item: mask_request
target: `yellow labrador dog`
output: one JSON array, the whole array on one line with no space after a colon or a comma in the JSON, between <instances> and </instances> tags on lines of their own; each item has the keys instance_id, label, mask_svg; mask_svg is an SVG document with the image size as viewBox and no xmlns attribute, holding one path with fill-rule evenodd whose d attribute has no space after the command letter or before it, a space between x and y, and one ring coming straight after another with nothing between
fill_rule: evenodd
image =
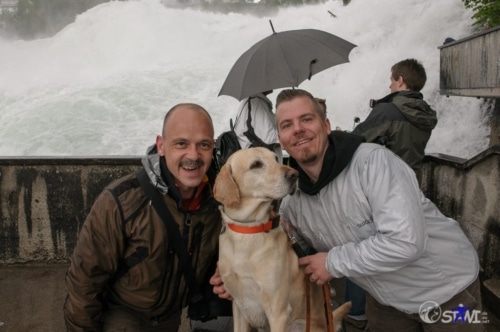
<instances>
[{"instance_id":1,"label":"yellow labrador dog","mask_svg":"<svg viewBox=\"0 0 500 332\"><path fill-rule=\"evenodd\" d=\"M275 154L265 148L252 148L236 151L228 160L221 170L215 181L214 192L215 198L222 204L221 209L224 225L220 237L220 248L218 268L226 289L233 297L234 332L249 332L252 327L276 332L305 331L307 310L306 285L310 284L310 331L325 332L327 326L321 287L309 281L302 269L299 269L298 257L288 243L288 236L279 224L279 217L275 218L271 207L273 200L278 200L295 191L298 175L297 171L287 166L279 164ZM334 317L337 332L341 326L341 321L350 309L350 302L336 310Z\"/></svg>"}]
</instances>

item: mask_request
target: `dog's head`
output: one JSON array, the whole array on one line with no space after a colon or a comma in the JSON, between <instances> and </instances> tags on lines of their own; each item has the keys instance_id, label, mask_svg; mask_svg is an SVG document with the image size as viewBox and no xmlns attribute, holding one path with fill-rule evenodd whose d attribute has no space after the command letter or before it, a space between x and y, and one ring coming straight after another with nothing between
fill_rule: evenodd
<instances>
[{"instance_id":1,"label":"dog's head","mask_svg":"<svg viewBox=\"0 0 500 332\"><path fill-rule=\"evenodd\" d=\"M264 201L270 201L280 199L294 192L296 188L298 173L297 171L285 165L278 163L276 155L266 148L259 147L239 150L233 153L221 169L215 181L214 192L215 199L226 207L232 208L236 208L240 205L242 200L252 198Z\"/></svg>"}]
</instances>

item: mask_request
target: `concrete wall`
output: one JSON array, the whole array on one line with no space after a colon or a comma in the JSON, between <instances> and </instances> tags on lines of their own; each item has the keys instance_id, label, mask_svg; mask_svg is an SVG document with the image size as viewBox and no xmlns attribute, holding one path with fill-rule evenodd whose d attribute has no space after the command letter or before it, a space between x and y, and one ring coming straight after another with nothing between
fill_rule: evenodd
<instances>
[{"instance_id":1,"label":"concrete wall","mask_svg":"<svg viewBox=\"0 0 500 332\"><path fill-rule=\"evenodd\" d=\"M113 180L140 168L140 157L116 157L109 158L0 158L0 264L59 261L66 261L75 246L78 232L96 197L106 185Z\"/></svg>"},{"instance_id":2,"label":"concrete wall","mask_svg":"<svg viewBox=\"0 0 500 332\"><path fill-rule=\"evenodd\" d=\"M0 264L61 262L67 261L76 243L78 232L96 197L106 185L113 180L140 168L140 157L117 157L112 158L39 158L35 159L23 158L0 158ZM496 145L468 161L444 155L428 155L423 166L420 182L424 192L446 215L458 220L480 254L482 267L487 278L500 276L500 145Z\"/></svg>"},{"instance_id":3,"label":"concrete wall","mask_svg":"<svg viewBox=\"0 0 500 332\"><path fill-rule=\"evenodd\" d=\"M479 253L484 278L500 278L500 145L496 145L469 160L463 160L443 155L426 155L426 162L422 170L421 181L422 190L440 209L444 214L457 220Z\"/></svg>"}]
</instances>

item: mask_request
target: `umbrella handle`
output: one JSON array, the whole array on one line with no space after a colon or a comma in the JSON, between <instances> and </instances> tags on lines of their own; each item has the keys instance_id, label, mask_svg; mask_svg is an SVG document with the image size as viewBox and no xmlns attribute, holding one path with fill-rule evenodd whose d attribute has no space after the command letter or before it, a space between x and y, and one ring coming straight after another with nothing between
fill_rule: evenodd
<instances>
[{"instance_id":1,"label":"umbrella handle","mask_svg":"<svg viewBox=\"0 0 500 332\"><path fill-rule=\"evenodd\" d=\"M317 63L317 59L314 59L310 61L309 67L309 71L308 80L310 80L312 76L312 65L316 63Z\"/></svg>"}]
</instances>

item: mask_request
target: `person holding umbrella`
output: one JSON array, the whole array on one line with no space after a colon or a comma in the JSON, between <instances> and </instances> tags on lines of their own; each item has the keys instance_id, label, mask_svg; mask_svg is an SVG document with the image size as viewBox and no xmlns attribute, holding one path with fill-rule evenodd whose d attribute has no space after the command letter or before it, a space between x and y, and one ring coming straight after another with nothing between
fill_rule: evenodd
<instances>
[{"instance_id":1,"label":"person holding umbrella","mask_svg":"<svg viewBox=\"0 0 500 332\"><path fill-rule=\"evenodd\" d=\"M238 140L242 149L251 146L264 146L276 143L276 130L274 125L271 102L266 96L275 89L296 87L305 80L310 80L312 76L322 71L337 65L349 62L349 54L356 45L346 40L325 31L314 29L302 29L276 32L270 19L272 34L254 44L241 55L232 66L222 86L218 95L225 95L233 97L240 101L239 112L234 130L238 135ZM281 161L282 151L277 143L272 149L277 153ZM221 160L225 161L227 153L221 152ZM262 134L250 136L254 130ZM256 122L254 117L260 117ZM226 151L233 151L231 147ZM229 144L232 148L235 144ZM244 118L245 113L249 116ZM231 136L233 129L231 125Z\"/></svg>"},{"instance_id":2,"label":"person holding umbrella","mask_svg":"<svg viewBox=\"0 0 500 332\"><path fill-rule=\"evenodd\" d=\"M253 147L262 146L268 148L277 154L281 163L282 160L282 152L278 140L274 114L272 110L273 105L267 96L274 91L269 90L251 96L240 102L239 109L234 126L234 130L237 136L240 145L242 149Z\"/></svg>"}]
</instances>

